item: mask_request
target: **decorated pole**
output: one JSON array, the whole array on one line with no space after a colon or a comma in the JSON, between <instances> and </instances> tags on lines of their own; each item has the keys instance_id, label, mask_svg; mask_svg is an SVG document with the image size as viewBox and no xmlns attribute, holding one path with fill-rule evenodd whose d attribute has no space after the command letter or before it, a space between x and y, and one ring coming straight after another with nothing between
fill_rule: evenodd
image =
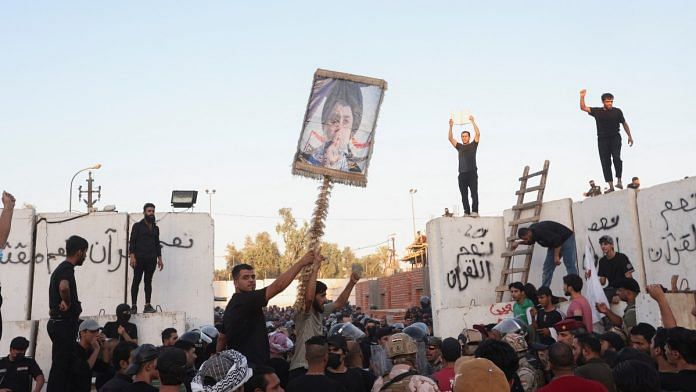
<instances>
[{"instance_id":1,"label":"decorated pole","mask_svg":"<svg viewBox=\"0 0 696 392\"><path fill-rule=\"evenodd\" d=\"M367 183L367 172L372 152L377 118L387 84L384 80L319 69L314 73L314 79L301 133L293 163L293 174L323 180L315 205L307 240L309 251L318 251L324 231L330 194L334 183L365 187ZM313 264L303 268L300 274L295 307L299 310L303 309L307 284L314 268Z\"/></svg>"}]
</instances>

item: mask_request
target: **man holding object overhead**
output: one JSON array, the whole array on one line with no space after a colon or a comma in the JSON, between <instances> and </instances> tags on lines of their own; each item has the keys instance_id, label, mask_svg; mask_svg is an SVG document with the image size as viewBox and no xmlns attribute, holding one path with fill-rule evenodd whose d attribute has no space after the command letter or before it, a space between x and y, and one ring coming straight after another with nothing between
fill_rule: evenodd
<instances>
[{"instance_id":1,"label":"man holding object overhead","mask_svg":"<svg viewBox=\"0 0 696 392\"><path fill-rule=\"evenodd\" d=\"M598 143L598 147L604 178L608 185L606 192L610 192L614 191L614 185L612 179L612 171L611 164L613 160L617 182L615 188L623 189L621 177L622 175L622 161L620 157L621 149L620 123L623 127L628 137L628 142L629 146L633 146L633 139L628 125L621 110L618 108L613 107L614 96L609 93L602 94L601 99L604 107L590 107L586 106L585 101L586 89L580 90L580 109L595 118L597 129Z\"/></svg>"},{"instance_id":2,"label":"man holding object overhead","mask_svg":"<svg viewBox=\"0 0 696 392\"><path fill-rule=\"evenodd\" d=\"M453 119L449 119L449 131L448 138L453 147L458 151L459 163L459 169L458 182L464 209L464 216L469 216L478 217L478 179L476 161L476 154L480 136L480 131L472 115L470 115L469 120L472 124L474 128L475 134L473 142L470 142L471 137L469 131L462 131L461 136L461 144L454 139L452 130L454 123ZM471 207L468 198L469 189L471 192Z\"/></svg>"}]
</instances>

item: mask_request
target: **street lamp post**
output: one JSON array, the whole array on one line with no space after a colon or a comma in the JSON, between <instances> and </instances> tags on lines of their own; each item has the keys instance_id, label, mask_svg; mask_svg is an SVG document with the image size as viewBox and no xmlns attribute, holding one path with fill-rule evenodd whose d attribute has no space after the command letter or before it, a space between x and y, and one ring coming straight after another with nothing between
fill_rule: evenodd
<instances>
[{"instance_id":1,"label":"street lamp post","mask_svg":"<svg viewBox=\"0 0 696 392\"><path fill-rule=\"evenodd\" d=\"M416 230L415 217L414 198L415 193L417 193L417 189L413 188L409 190L409 191L411 198L412 213L413 231L413 236L415 239L416 235Z\"/></svg>"},{"instance_id":2,"label":"street lamp post","mask_svg":"<svg viewBox=\"0 0 696 392\"><path fill-rule=\"evenodd\" d=\"M80 170L75 173L72 178L70 182L69 203L69 208L68 213L72 212L72 200L73 186L73 182L77 175L82 172L89 170L95 170L100 169L102 165L101 164L97 164Z\"/></svg>"},{"instance_id":3,"label":"street lamp post","mask_svg":"<svg viewBox=\"0 0 696 392\"><path fill-rule=\"evenodd\" d=\"M212 198L216 191L215 189L209 190L210 189L206 189L205 192L209 197L209 213L212 217Z\"/></svg>"}]
</instances>

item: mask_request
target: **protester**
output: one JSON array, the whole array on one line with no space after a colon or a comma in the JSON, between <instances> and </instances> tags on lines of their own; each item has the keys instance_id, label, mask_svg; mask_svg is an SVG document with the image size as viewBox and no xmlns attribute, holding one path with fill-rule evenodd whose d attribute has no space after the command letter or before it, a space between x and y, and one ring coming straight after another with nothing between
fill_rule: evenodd
<instances>
[{"instance_id":1,"label":"protester","mask_svg":"<svg viewBox=\"0 0 696 392\"><path fill-rule=\"evenodd\" d=\"M573 374L574 361L573 360L573 353L570 345L562 343L555 343L549 347L549 360L554 377L549 384L539 389L539 392L607 392L606 387L599 382L586 379Z\"/></svg>"},{"instance_id":2,"label":"protester","mask_svg":"<svg viewBox=\"0 0 696 392\"><path fill-rule=\"evenodd\" d=\"M615 251L614 246L614 240L611 236L605 235L598 240L604 256L599 261L599 265L597 273L600 279L600 283L604 286L606 284L604 290L608 300L612 301L612 303L618 303L618 298L614 299L616 292L616 287L619 282L627 278L632 278L632 274L634 269L628 258L625 254Z\"/></svg>"},{"instance_id":3,"label":"protester","mask_svg":"<svg viewBox=\"0 0 696 392\"><path fill-rule=\"evenodd\" d=\"M244 392L284 392L284 388L282 387L280 379L272 367L261 365L253 368L253 375L244 385Z\"/></svg>"},{"instance_id":4,"label":"protester","mask_svg":"<svg viewBox=\"0 0 696 392\"><path fill-rule=\"evenodd\" d=\"M312 337L324 334L322 325L325 317L346 305L352 290L359 280L359 276L353 271L346 286L337 299L333 302L327 304L327 286L322 282L317 280L317 275L323 258L319 256L314 258L312 270L306 286L303 311L297 313L295 317L295 331L299 342L306 341ZM308 366L305 357L304 352L306 345L299 344L295 348L294 354L290 362L290 380L305 372Z\"/></svg>"},{"instance_id":5,"label":"protester","mask_svg":"<svg viewBox=\"0 0 696 392\"><path fill-rule=\"evenodd\" d=\"M455 375L455 364L462 354L461 346L458 340L450 337L442 340L441 349L443 364L442 369L434 373L432 377L437 383L438 387L441 392L449 392L453 390Z\"/></svg>"},{"instance_id":6,"label":"protester","mask_svg":"<svg viewBox=\"0 0 696 392\"><path fill-rule=\"evenodd\" d=\"M567 309L566 317L575 319L582 322L586 331L591 333L593 330L593 320L592 309L588 301L581 293L583 282L581 278L576 274L571 274L563 277L564 289L565 295L570 297L570 304Z\"/></svg>"},{"instance_id":7,"label":"protester","mask_svg":"<svg viewBox=\"0 0 696 392\"><path fill-rule=\"evenodd\" d=\"M82 322L79 326L79 340L77 343L73 342L74 350L73 348L74 356L68 359L67 365L68 373L66 390L76 392L81 391L90 392L92 384L92 372L102 372L106 371L108 367L108 363L103 361L101 353L105 338L101 331L102 327L94 320L89 319ZM49 386L53 382L49 377Z\"/></svg>"},{"instance_id":8,"label":"protester","mask_svg":"<svg viewBox=\"0 0 696 392\"><path fill-rule=\"evenodd\" d=\"M590 188L587 192L583 193L583 196L587 197L591 197L598 196L602 194L601 187L596 185L594 180L590 180L589 182Z\"/></svg>"},{"instance_id":9,"label":"protester","mask_svg":"<svg viewBox=\"0 0 696 392\"><path fill-rule=\"evenodd\" d=\"M618 363L613 370L613 377L618 391L627 392L643 392L666 391L689 391L694 389L689 389L687 384L678 386L678 389L666 389L664 385L660 383L660 379L657 372L654 367L647 363L639 360L628 360Z\"/></svg>"},{"instance_id":10,"label":"protester","mask_svg":"<svg viewBox=\"0 0 696 392\"><path fill-rule=\"evenodd\" d=\"M510 289L512 298L515 302L513 305L513 313L515 317L523 321L528 324L531 324L531 320L528 318L527 311L529 309L534 309L534 303L527 297L525 289L525 285L521 282L514 282L509 284L508 288Z\"/></svg>"},{"instance_id":11,"label":"protester","mask_svg":"<svg viewBox=\"0 0 696 392\"><path fill-rule=\"evenodd\" d=\"M116 370L115 376L99 388L99 392L118 392L123 391L129 387L132 382L132 377L127 374L126 371L129 365L129 361L132 351L139 347L134 343L126 341L120 341L113 350L111 361L112 361L112 365Z\"/></svg>"},{"instance_id":12,"label":"protester","mask_svg":"<svg viewBox=\"0 0 696 392\"><path fill-rule=\"evenodd\" d=\"M137 313L137 300L141 281L144 275L145 306L143 310L144 313L152 313L156 311L151 305L152 283L153 276L157 267L162 270L164 266L161 254L161 246L159 238L159 228L156 224L155 209L155 205L151 203L146 203L143 208L144 218L140 221L135 223L131 229L129 247L130 265L134 270L133 278L131 286L131 295L132 303L131 310L133 314Z\"/></svg>"},{"instance_id":13,"label":"protester","mask_svg":"<svg viewBox=\"0 0 696 392\"><path fill-rule=\"evenodd\" d=\"M47 391L52 392L69 391L70 365L74 360L75 354L75 341L78 331L79 318L82 308L78 296L74 270L76 266L82 266L85 261L89 244L84 238L77 236L71 236L66 241L66 260L57 266L51 275L49 286L49 314L50 318L47 324L47 330L52 343L52 363L49 375Z\"/></svg>"},{"instance_id":14,"label":"protester","mask_svg":"<svg viewBox=\"0 0 696 392\"><path fill-rule=\"evenodd\" d=\"M144 344L132 351L131 355L130 364L125 373L133 378L133 383L125 390L129 392L141 392L156 391L159 390L152 385L153 381L158 380L159 376L157 368L157 359L159 355L159 350L154 346L150 344Z\"/></svg>"},{"instance_id":15,"label":"protester","mask_svg":"<svg viewBox=\"0 0 696 392\"><path fill-rule=\"evenodd\" d=\"M456 370L453 392L483 391L488 392L509 392L510 388L504 372L491 361L484 358L462 358L455 366Z\"/></svg>"},{"instance_id":16,"label":"protester","mask_svg":"<svg viewBox=\"0 0 696 392\"><path fill-rule=\"evenodd\" d=\"M176 329L171 327L163 330L161 334L162 345L165 347L173 346L174 344L178 339L178 334Z\"/></svg>"},{"instance_id":17,"label":"protester","mask_svg":"<svg viewBox=\"0 0 696 392\"><path fill-rule=\"evenodd\" d=\"M313 263L317 260L321 261L321 256L317 253L309 252L291 267L280 275L267 287L256 290L256 276L253 267L247 264L240 264L235 266L232 271L235 293L226 306L223 322L225 332L218 337L218 347L226 346L239 352L255 365L268 364L270 359L270 352L268 338L265 329L265 321L262 308L267 305L268 301L284 290L292 281L302 268Z\"/></svg>"},{"instance_id":18,"label":"protester","mask_svg":"<svg viewBox=\"0 0 696 392\"><path fill-rule=\"evenodd\" d=\"M179 392L186 378L187 362L187 357L183 350L173 347L162 348L158 354L156 367L159 379L161 384L159 390L163 392Z\"/></svg>"},{"instance_id":19,"label":"protester","mask_svg":"<svg viewBox=\"0 0 696 392\"><path fill-rule=\"evenodd\" d=\"M660 386L665 390L670 391L688 387L693 388L696 384L696 331L680 327L675 327L669 332L665 346L665 353L669 362L676 367L677 373L662 379L666 382Z\"/></svg>"},{"instance_id":20,"label":"protester","mask_svg":"<svg viewBox=\"0 0 696 392\"><path fill-rule=\"evenodd\" d=\"M449 119L449 129L448 138L453 147L458 151L459 163L459 169L458 182L464 210L464 216L471 216L478 217L479 204L478 195L478 180L476 158L477 149L479 144L480 136L480 132L473 116L469 116L469 120L472 124L474 128L475 134L473 141L471 141L471 136L469 131L461 131L461 143L457 142L452 133L454 123L453 119ZM469 203L468 194L471 190L471 206Z\"/></svg>"},{"instance_id":21,"label":"protester","mask_svg":"<svg viewBox=\"0 0 696 392\"><path fill-rule=\"evenodd\" d=\"M632 189L639 190L640 186L640 182L639 177L634 177L636 176L632 177L632 181L627 186L627 188Z\"/></svg>"},{"instance_id":22,"label":"protester","mask_svg":"<svg viewBox=\"0 0 696 392\"><path fill-rule=\"evenodd\" d=\"M0 359L0 391L23 392L40 392L45 382L43 373L36 361L32 358L25 356L30 342L24 337L19 336L12 339L10 343L10 348L9 355ZM35 381L35 385L32 391L32 382Z\"/></svg>"},{"instance_id":23,"label":"protester","mask_svg":"<svg viewBox=\"0 0 696 392\"><path fill-rule=\"evenodd\" d=\"M454 215L454 214L450 212L448 208L445 208L444 211L444 215L443 213L442 217L453 217Z\"/></svg>"},{"instance_id":24,"label":"protester","mask_svg":"<svg viewBox=\"0 0 696 392\"><path fill-rule=\"evenodd\" d=\"M192 391L191 390L191 383L196 374L196 365L198 357L196 353L196 348L195 344L187 340L180 339L175 342L173 347L179 349L183 351L186 357L185 369L183 378L182 383L188 392Z\"/></svg>"},{"instance_id":25,"label":"protester","mask_svg":"<svg viewBox=\"0 0 696 392\"><path fill-rule=\"evenodd\" d=\"M632 327L630 331L630 346L634 348L649 354L651 353L651 343L656 330L652 325L645 323L641 322Z\"/></svg>"},{"instance_id":26,"label":"protester","mask_svg":"<svg viewBox=\"0 0 696 392\"><path fill-rule=\"evenodd\" d=\"M551 291L547 286L543 286L538 289L537 296L539 302L540 308L537 313L533 327L536 331L540 341L542 344L549 345L553 344L555 341L551 335L550 329L557 323L563 320L563 315L556 307L553 303L553 296Z\"/></svg>"},{"instance_id":27,"label":"protester","mask_svg":"<svg viewBox=\"0 0 696 392\"><path fill-rule=\"evenodd\" d=\"M325 370L328 364L328 354L329 354L327 341L324 336L317 335L310 338L304 343L305 349L305 360L308 366L307 370L305 373L293 378L289 381L287 391L292 392L317 391L341 391L346 392L345 387L325 375Z\"/></svg>"},{"instance_id":28,"label":"protester","mask_svg":"<svg viewBox=\"0 0 696 392\"><path fill-rule=\"evenodd\" d=\"M287 354L294 348L294 344L290 338L284 333L280 331L276 331L276 332L269 334L270 358L269 364L274 370L274 372L280 380L280 385L285 389L289 380L289 364Z\"/></svg>"},{"instance_id":29,"label":"protester","mask_svg":"<svg viewBox=\"0 0 696 392\"><path fill-rule=\"evenodd\" d=\"M518 236L520 240L512 243L512 249L516 249L519 244L522 244L530 246L536 243L547 248L547 253L542 269L542 286L550 287L555 267L561 264L562 257L568 275L569 274L578 274L577 266L575 238L572 230L565 226L557 222L551 221L541 221L524 228L518 229Z\"/></svg>"},{"instance_id":30,"label":"protester","mask_svg":"<svg viewBox=\"0 0 696 392\"><path fill-rule=\"evenodd\" d=\"M616 392L616 387L612 375L612 371L610 367L601 357L601 344L598 338L590 334L579 334L574 337L572 350L577 367L573 373L578 376L599 382L604 385L609 392Z\"/></svg>"},{"instance_id":31,"label":"protester","mask_svg":"<svg viewBox=\"0 0 696 392\"><path fill-rule=\"evenodd\" d=\"M602 94L601 98L603 107L590 107L586 106L585 101L586 89L580 90L580 109L595 118L597 129L598 147L601 164L605 181L607 182L608 188L605 192L612 192L614 189L611 164L613 159L617 183L615 188L623 189L622 180L621 181L623 167L620 155L621 151L621 142L620 129L619 125L623 124L624 130L628 137L628 142L629 146L633 146L633 140L630 129L621 110L613 106L614 96L609 93Z\"/></svg>"},{"instance_id":32,"label":"protester","mask_svg":"<svg viewBox=\"0 0 696 392\"><path fill-rule=\"evenodd\" d=\"M621 337L617 333L613 332L607 332L599 336L601 347L601 357L610 367L614 366L618 352L625 347L625 343Z\"/></svg>"},{"instance_id":33,"label":"protester","mask_svg":"<svg viewBox=\"0 0 696 392\"><path fill-rule=\"evenodd\" d=\"M192 388L197 391L210 392L240 392L244 391L244 384L253 376L253 371L250 367L245 356L234 350L225 350L210 358L202 364L192 384Z\"/></svg>"},{"instance_id":34,"label":"protester","mask_svg":"<svg viewBox=\"0 0 696 392\"><path fill-rule=\"evenodd\" d=\"M621 301L627 302L627 306L625 307L623 316L618 316L611 311L607 304L601 303L597 304L597 310L606 315L610 322L615 326L622 327L627 336L630 332L631 328L637 324L636 317L635 302L637 295L641 292L638 283L632 277L618 282L617 285L617 293Z\"/></svg>"},{"instance_id":35,"label":"protester","mask_svg":"<svg viewBox=\"0 0 696 392\"><path fill-rule=\"evenodd\" d=\"M436 372L442 369L443 365L442 354L441 349L442 339L435 337L428 337L426 340L426 345L425 356L428 363L428 368L425 375L431 375Z\"/></svg>"},{"instance_id":36,"label":"protester","mask_svg":"<svg viewBox=\"0 0 696 392\"><path fill-rule=\"evenodd\" d=\"M136 325L129 322L131 315L131 309L129 305L124 303L117 306L116 313L117 320L114 322L107 322L104 326L104 334L107 338L131 342L137 344L138 334Z\"/></svg>"},{"instance_id":37,"label":"protester","mask_svg":"<svg viewBox=\"0 0 696 392\"><path fill-rule=\"evenodd\" d=\"M13 195L3 190L1 200L2 198L3 208L0 214L0 262L3 258L3 252L7 242L11 228L12 219L15 203L16 201ZM3 331L2 324L2 314L1 310L3 301L1 291L1 285L0 287L0 338L1 340Z\"/></svg>"},{"instance_id":38,"label":"protester","mask_svg":"<svg viewBox=\"0 0 696 392\"><path fill-rule=\"evenodd\" d=\"M664 385L670 382L668 379L674 374L678 372L676 365L673 364L668 361L665 348L668 336L671 329L661 327L656 330L651 343L651 357L656 362L660 380L660 383Z\"/></svg>"},{"instance_id":39,"label":"protester","mask_svg":"<svg viewBox=\"0 0 696 392\"><path fill-rule=\"evenodd\" d=\"M346 357L348 350L347 341L342 335L333 335L328 337L327 341L329 351L325 375L345 387L346 392L366 392L362 375L359 370L347 367L346 362Z\"/></svg>"},{"instance_id":40,"label":"protester","mask_svg":"<svg viewBox=\"0 0 696 392\"><path fill-rule=\"evenodd\" d=\"M346 367L353 369L358 370L364 385L366 391L370 391L373 385L376 380L376 376L367 368L363 368L364 362L361 348L358 342L354 341L347 341L348 355L346 358Z\"/></svg>"},{"instance_id":41,"label":"protester","mask_svg":"<svg viewBox=\"0 0 696 392\"><path fill-rule=\"evenodd\" d=\"M479 346L475 353L476 358L485 358L490 360L499 368L503 371L510 387L510 392L524 392L524 389L517 373L519 366L519 361L517 355L512 347L506 342L494 340L484 340Z\"/></svg>"}]
</instances>

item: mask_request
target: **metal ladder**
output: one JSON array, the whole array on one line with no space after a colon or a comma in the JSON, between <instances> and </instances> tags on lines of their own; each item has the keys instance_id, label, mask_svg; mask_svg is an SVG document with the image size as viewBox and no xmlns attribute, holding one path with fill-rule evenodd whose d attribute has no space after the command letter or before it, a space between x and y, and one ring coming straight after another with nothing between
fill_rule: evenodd
<instances>
[{"instance_id":1,"label":"metal ladder","mask_svg":"<svg viewBox=\"0 0 696 392\"><path fill-rule=\"evenodd\" d=\"M497 302L501 302L504 294L508 289L508 277L513 274L522 273L521 281L526 284L532 259L534 246L529 246L523 250L512 250L511 245L518 239L517 234L518 229L521 224L531 223L539 221L550 162L545 160L542 170L536 172L530 173L530 167L526 165L520 178L520 189L516 192L517 198L517 203L512 208L514 213L513 220L507 223L510 228L510 234L506 239L506 251L500 254L504 261L501 273L500 285L495 289L497 297ZM525 255L524 267L511 268L513 257L519 255ZM541 176L539 184L528 188L527 185L528 179L532 178L537 176ZM525 202L525 194L537 191L537 196L535 201ZM520 218L523 211L534 209L534 216L527 218Z\"/></svg>"}]
</instances>

